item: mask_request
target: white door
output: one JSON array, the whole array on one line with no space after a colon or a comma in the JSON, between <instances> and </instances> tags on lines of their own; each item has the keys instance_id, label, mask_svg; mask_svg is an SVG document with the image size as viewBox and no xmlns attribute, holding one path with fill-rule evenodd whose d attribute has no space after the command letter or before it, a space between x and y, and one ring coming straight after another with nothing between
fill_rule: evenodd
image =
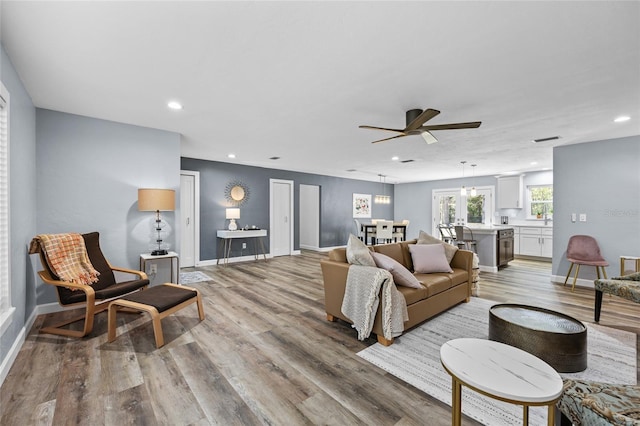
<instances>
[{"instance_id":1,"label":"white door","mask_svg":"<svg viewBox=\"0 0 640 426\"><path fill-rule=\"evenodd\" d=\"M477 196L462 196L459 189L439 190L433 190L432 217L432 236L440 237L437 227L440 224L469 225L470 224L491 224L494 210L493 205L493 187L477 188Z\"/></svg>"},{"instance_id":2,"label":"white door","mask_svg":"<svg viewBox=\"0 0 640 426\"><path fill-rule=\"evenodd\" d=\"M199 260L199 225L198 214L199 210L198 206L199 192L198 184L199 180L199 172L185 171L181 171L180 199L181 219L181 233L180 256L180 262L182 267L194 267Z\"/></svg>"},{"instance_id":3,"label":"white door","mask_svg":"<svg viewBox=\"0 0 640 426\"><path fill-rule=\"evenodd\" d=\"M270 179L270 253L272 257L292 254L293 248L293 181L280 180Z\"/></svg>"},{"instance_id":4,"label":"white door","mask_svg":"<svg viewBox=\"0 0 640 426\"><path fill-rule=\"evenodd\" d=\"M299 192L299 224L300 248L313 249L319 249L320 207L320 187L316 185L307 185L301 184Z\"/></svg>"}]
</instances>

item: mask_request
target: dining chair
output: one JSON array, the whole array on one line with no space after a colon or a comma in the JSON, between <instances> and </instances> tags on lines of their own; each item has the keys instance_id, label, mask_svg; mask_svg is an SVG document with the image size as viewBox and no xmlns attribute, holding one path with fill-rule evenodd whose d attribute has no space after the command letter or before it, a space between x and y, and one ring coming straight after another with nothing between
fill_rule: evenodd
<instances>
[{"instance_id":1,"label":"dining chair","mask_svg":"<svg viewBox=\"0 0 640 426\"><path fill-rule=\"evenodd\" d=\"M378 220L376 224L376 234L375 239L377 244L382 239L385 243L389 243L393 238L393 221Z\"/></svg>"},{"instance_id":2,"label":"dining chair","mask_svg":"<svg viewBox=\"0 0 640 426\"><path fill-rule=\"evenodd\" d=\"M451 244L455 244L456 236L455 238L454 231L451 225L449 224L440 224L437 226L441 236L441 239L445 242Z\"/></svg>"},{"instance_id":3,"label":"dining chair","mask_svg":"<svg viewBox=\"0 0 640 426\"><path fill-rule=\"evenodd\" d=\"M404 226L404 232L399 231L397 232L393 232L392 236L394 241L394 242L403 241L406 239L406 231L410 222L409 220L405 219L401 222Z\"/></svg>"},{"instance_id":4,"label":"dining chair","mask_svg":"<svg viewBox=\"0 0 640 426\"><path fill-rule=\"evenodd\" d=\"M354 218L353 220L354 220L356 231L355 235L362 241L364 241L364 232L363 232L361 224L359 220Z\"/></svg>"}]
</instances>

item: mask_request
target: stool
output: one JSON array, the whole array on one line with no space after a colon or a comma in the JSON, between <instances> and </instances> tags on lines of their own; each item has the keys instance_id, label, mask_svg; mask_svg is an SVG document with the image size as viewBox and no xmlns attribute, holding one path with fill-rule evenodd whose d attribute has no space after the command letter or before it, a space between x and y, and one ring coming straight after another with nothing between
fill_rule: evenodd
<instances>
[{"instance_id":1,"label":"stool","mask_svg":"<svg viewBox=\"0 0 640 426\"><path fill-rule=\"evenodd\" d=\"M193 303L197 303L199 316L200 321L205 318L201 296L198 290L193 288L169 283L151 287L145 290L136 292L110 302L108 309L108 342L114 341L116 337L116 312L119 307L131 309L135 311L147 312L151 315L152 319L156 345L159 348L164 345L164 341L161 323L161 319L176 312Z\"/></svg>"}]
</instances>

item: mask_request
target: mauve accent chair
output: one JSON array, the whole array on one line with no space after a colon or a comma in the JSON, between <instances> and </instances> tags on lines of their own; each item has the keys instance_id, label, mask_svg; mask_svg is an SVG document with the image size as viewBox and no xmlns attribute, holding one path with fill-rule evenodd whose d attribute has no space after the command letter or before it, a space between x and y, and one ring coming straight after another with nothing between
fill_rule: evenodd
<instances>
[{"instance_id":1,"label":"mauve accent chair","mask_svg":"<svg viewBox=\"0 0 640 426\"><path fill-rule=\"evenodd\" d=\"M607 278L605 267L610 265L602 255L598 244L594 237L586 235L573 235L569 240L566 252L567 259L571 264L564 282L566 284L574 265L577 265L572 286L572 291L574 290L579 272L580 265L588 265L596 267L597 278L601 279L600 269L605 279Z\"/></svg>"}]
</instances>

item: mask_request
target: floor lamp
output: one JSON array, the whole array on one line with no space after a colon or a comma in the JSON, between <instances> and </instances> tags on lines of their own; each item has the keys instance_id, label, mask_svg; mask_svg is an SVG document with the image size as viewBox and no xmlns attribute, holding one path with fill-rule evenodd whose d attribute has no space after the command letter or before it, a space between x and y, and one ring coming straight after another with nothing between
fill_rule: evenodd
<instances>
[{"instance_id":1,"label":"floor lamp","mask_svg":"<svg viewBox=\"0 0 640 426\"><path fill-rule=\"evenodd\" d=\"M157 236L156 243L159 245L157 250L152 251L151 256L164 255L169 254L167 250L161 248L162 241L161 236L161 226L160 211L175 211L175 191L167 189L156 189L142 188L138 190L138 211L156 211L156 226Z\"/></svg>"}]
</instances>

